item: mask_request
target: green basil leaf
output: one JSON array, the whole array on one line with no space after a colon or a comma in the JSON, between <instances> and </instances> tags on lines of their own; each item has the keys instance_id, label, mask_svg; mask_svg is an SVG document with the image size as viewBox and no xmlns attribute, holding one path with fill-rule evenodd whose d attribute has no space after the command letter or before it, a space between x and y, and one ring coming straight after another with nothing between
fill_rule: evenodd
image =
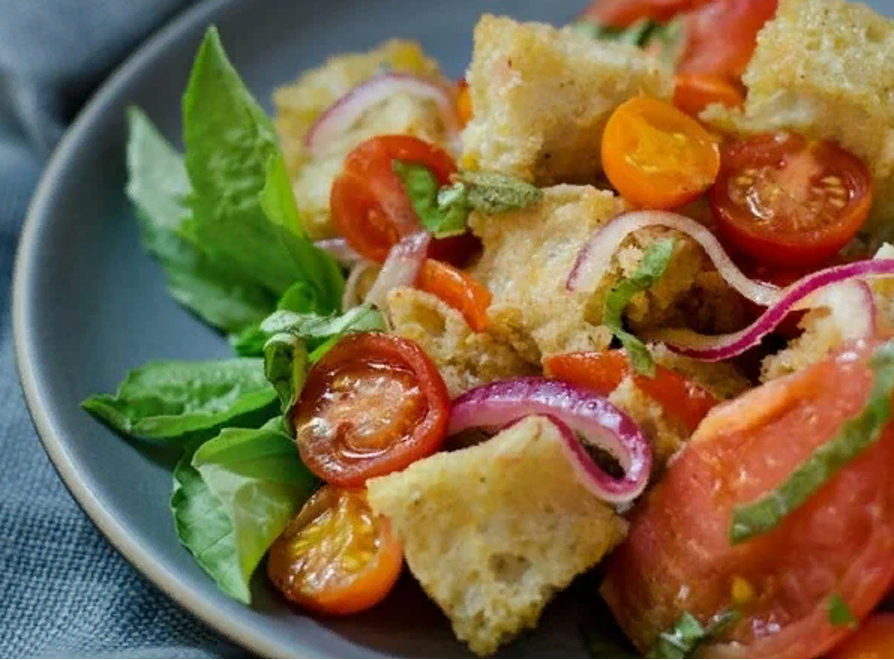
<instances>
[{"instance_id":1,"label":"green basil leaf","mask_svg":"<svg viewBox=\"0 0 894 660\"><path fill-rule=\"evenodd\" d=\"M264 349L265 375L278 393L282 412L284 417L287 430L291 433L291 411L297 401L306 380L308 365L308 354L306 344L301 338L288 332L282 332L272 336L266 343Z\"/></svg>"},{"instance_id":2,"label":"green basil leaf","mask_svg":"<svg viewBox=\"0 0 894 660\"><path fill-rule=\"evenodd\" d=\"M296 281L305 281L316 289L320 303L330 310L338 309L344 284L341 272L331 255L313 245L298 224L290 187L272 123L241 80L226 56L215 27L211 27L207 32L194 62L183 103L186 166L193 189L189 199L192 214L183 229L209 252L226 258L227 263L247 281L257 281L279 297Z\"/></svg>"},{"instance_id":3,"label":"green basil leaf","mask_svg":"<svg viewBox=\"0 0 894 660\"><path fill-rule=\"evenodd\" d=\"M623 345L631 361L633 368L636 373L653 377L655 373L655 365L645 344L634 335L623 329L623 312L633 296L654 286L663 275L674 253L675 243L673 239L665 239L651 244L648 248L639 267L630 278L620 281L607 295L604 302L602 323L611 330Z\"/></svg>"},{"instance_id":4,"label":"green basil leaf","mask_svg":"<svg viewBox=\"0 0 894 660\"><path fill-rule=\"evenodd\" d=\"M891 417L891 397L894 392L894 341L889 341L876 349L869 363L874 373L874 383L867 402L859 414L845 422L834 436L814 451L812 455L797 467L782 484L754 502L735 507L730 530L730 539L733 544L741 543L768 532L804 503L841 469L875 443L881 436Z\"/></svg>"},{"instance_id":5,"label":"green basil leaf","mask_svg":"<svg viewBox=\"0 0 894 660\"><path fill-rule=\"evenodd\" d=\"M275 296L266 288L235 273L226 262L213 257L182 233L182 227L190 212L184 201L190 191L190 185L182 157L164 138L142 111L132 106L128 111L129 136L127 145L128 179L127 194L137 208L143 244L146 250L157 259L165 272L168 288L173 298L207 323L228 332L238 331L263 318L274 309Z\"/></svg>"},{"instance_id":6,"label":"green basil leaf","mask_svg":"<svg viewBox=\"0 0 894 660\"><path fill-rule=\"evenodd\" d=\"M205 437L216 434L223 426L260 423L275 413L276 392L266 380L262 360L241 358L215 361L174 361L149 363L128 373L115 395L92 395L81 404L83 408L118 432L141 439L162 442L186 441L199 434Z\"/></svg>"},{"instance_id":7,"label":"green basil leaf","mask_svg":"<svg viewBox=\"0 0 894 660\"><path fill-rule=\"evenodd\" d=\"M856 628L859 622L840 593L835 592L831 594L828 603L828 619L830 624L834 626L845 626L851 628Z\"/></svg>"},{"instance_id":8,"label":"green basil leaf","mask_svg":"<svg viewBox=\"0 0 894 660\"><path fill-rule=\"evenodd\" d=\"M297 282L284 292L275 309L300 313L325 315L328 310L321 308L317 300L317 295L314 289L306 282ZM263 356L265 343L270 338L270 334L262 330L260 321L240 332L230 336L230 344L240 356L255 357Z\"/></svg>"},{"instance_id":9,"label":"green basil leaf","mask_svg":"<svg viewBox=\"0 0 894 660\"><path fill-rule=\"evenodd\" d=\"M392 168L401 180L405 191L413 207L423 226L437 238L441 238L465 233L467 229L466 222L471 208L464 192L465 188L460 184L462 190L458 195L454 186L441 190L437 180L429 168L421 164L393 159Z\"/></svg>"},{"instance_id":10,"label":"green basil leaf","mask_svg":"<svg viewBox=\"0 0 894 660\"><path fill-rule=\"evenodd\" d=\"M673 626L669 629L660 633L656 642L647 657L652 658L687 658L692 656L701 643L719 637L733 624L739 619L739 611L734 610L725 610L713 618L709 627L704 627L690 612L684 612Z\"/></svg>"},{"instance_id":11,"label":"green basil leaf","mask_svg":"<svg viewBox=\"0 0 894 660\"><path fill-rule=\"evenodd\" d=\"M646 36L641 45L654 53L659 60L672 70L676 68L683 56L686 44L686 33L685 20L679 17L663 24L657 24Z\"/></svg>"},{"instance_id":12,"label":"green basil leaf","mask_svg":"<svg viewBox=\"0 0 894 660\"><path fill-rule=\"evenodd\" d=\"M463 171L457 175L457 179L468 187L468 202L475 209L488 214L495 214L528 207L540 201L544 195L542 190L520 179L496 172L490 171Z\"/></svg>"},{"instance_id":13,"label":"green basil leaf","mask_svg":"<svg viewBox=\"0 0 894 660\"><path fill-rule=\"evenodd\" d=\"M250 578L263 556L297 511L317 487L318 481L301 462L293 440L284 433L281 418L275 418L259 429L226 428L216 437L205 442L183 457L174 472L174 486L170 502L178 538L225 593L245 603L251 602Z\"/></svg>"}]
</instances>

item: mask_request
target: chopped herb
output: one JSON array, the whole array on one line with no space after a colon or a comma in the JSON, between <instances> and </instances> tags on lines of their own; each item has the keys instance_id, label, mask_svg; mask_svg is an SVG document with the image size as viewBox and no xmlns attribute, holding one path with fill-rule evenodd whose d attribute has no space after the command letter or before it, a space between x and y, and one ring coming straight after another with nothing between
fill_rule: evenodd
<instances>
[{"instance_id":1,"label":"chopped herb","mask_svg":"<svg viewBox=\"0 0 894 660\"><path fill-rule=\"evenodd\" d=\"M540 201L544 194L539 188L520 179L491 171L481 171L471 172L465 171L457 174L457 179L468 187L468 200L473 208L487 214L495 214L528 207Z\"/></svg>"},{"instance_id":2,"label":"chopped herb","mask_svg":"<svg viewBox=\"0 0 894 660\"><path fill-rule=\"evenodd\" d=\"M446 194L442 195L438 181L429 168L421 164L395 159L391 162L393 170L400 178L413 207L424 227L439 238L463 233L467 230L466 222L470 209L466 191L452 191L453 187L443 189Z\"/></svg>"},{"instance_id":3,"label":"chopped herb","mask_svg":"<svg viewBox=\"0 0 894 660\"><path fill-rule=\"evenodd\" d=\"M830 624L834 626L846 626L850 628L856 628L858 622L847 603L839 592L834 592L829 596L828 607L828 619Z\"/></svg>"},{"instance_id":4,"label":"chopped herb","mask_svg":"<svg viewBox=\"0 0 894 660\"><path fill-rule=\"evenodd\" d=\"M842 468L877 441L891 416L890 400L894 387L894 341L888 341L877 349L868 363L876 376L867 403L858 415L846 421L836 435L818 448L777 488L769 492L759 500L735 508L730 529L730 539L733 544L740 543L770 531L814 494Z\"/></svg>"},{"instance_id":5,"label":"chopped herb","mask_svg":"<svg viewBox=\"0 0 894 660\"><path fill-rule=\"evenodd\" d=\"M689 612L684 612L675 624L670 629L659 634L655 645L648 654L648 658L686 658L691 657L701 643L721 635L734 623L739 619L739 613L735 610L725 610L714 618L710 626L706 628Z\"/></svg>"},{"instance_id":6,"label":"chopped herb","mask_svg":"<svg viewBox=\"0 0 894 660\"><path fill-rule=\"evenodd\" d=\"M641 340L623 328L623 311L634 295L647 290L661 279L674 253L675 243L674 239L665 239L649 246L636 272L630 278L620 281L605 298L602 322L622 343L630 359L636 373L653 377L655 373L655 366L647 348Z\"/></svg>"},{"instance_id":7,"label":"chopped herb","mask_svg":"<svg viewBox=\"0 0 894 660\"><path fill-rule=\"evenodd\" d=\"M643 46L649 39L653 31L661 26L658 22L644 17L626 28L622 28L600 24L587 20L579 20L570 24L569 29L598 41L610 41L638 46Z\"/></svg>"}]
</instances>

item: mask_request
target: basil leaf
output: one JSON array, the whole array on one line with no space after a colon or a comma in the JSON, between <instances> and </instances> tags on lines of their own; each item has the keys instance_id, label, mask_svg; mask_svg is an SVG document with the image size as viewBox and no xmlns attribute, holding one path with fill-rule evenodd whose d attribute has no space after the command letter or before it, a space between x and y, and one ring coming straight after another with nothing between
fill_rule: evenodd
<instances>
[{"instance_id":1,"label":"basil leaf","mask_svg":"<svg viewBox=\"0 0 894 660\"><path fill-rule=\"evenodd\" d=\"M284 292L275 310L284 310L293 312L324 315L328 310L319 307L315 290L307 282L297 282ZM249 357L264 356L264 345L271 335L262 330L260 321L240 332L230 336L230 343L239 355Z\"/></svg>"},{"instance_id":2,"label":"basil leaf","mask_svg":"<svg viewBox=\"0 0 894 660\"><path fill-rule=\"evenodd\" d=\"M653 20L647 18L643 18L624 28L600 24L592 20L580 20L572 22L568 27L573 31L597 41L610 41L638 46L643 46L648 40L651 34L660 24Z\"/></svg>"},{"instance_id":3,"label":"basil leaf","mask_svg":"<svg viewBox=\"0 0 894 660\"><path fill-rule=\"evenodd\" d=\"M859 623L848 605L844 600L840 593L834 592L830 597L828 603L828 619L830 624L834 626L845 626L851 628L856 628Z\"/></svg>"},{"instance_id":4,"label":"basil leaf","mask_svg":"<svg viewBox=\"0 0 894 660\"><path fill-rule=\"evenodd\" d=\"M391 167L401 180L405 191L413 207L423 226L437 238L441 238L465 233L467 229L466 222L471 208L464 192L450 194L454 187L449 187L441 191L437 180L429 168L421 164L393 159Z\"/></svg>"},{"instance_id":5,"label":"basil leaf","mask_svg":"<svg viewBox=\"0 0 894 660\"><path fill-rule=\"evenodd\" d=\"M716 638L723 634L728 628L738 620L740 613L736 610L725 610L713 618L710 626L704 628L690 612L684 612L678 620L669 630L659 633L657 640L647 657L652 658L687 658L692 656L700 644L708 640Z\"/></svg>"},{"instance_id":6,"label":"basil leaf","mask_svg":"<svg viewBox=\"0 0 894 660\"><path fill-rule=\"evenodd\" d=\"M186 166L193 188L189 203L192 212L183 229L199 244L212 253L226 258L228 264L247 281L257 281L278 296L297 281L305 281L315 289L321 305L333 311L340 303L344 280L333 258L313 245L298 224L290 187L272 123L245 86L227 58L215 27L207 31L194 62L183 101Z\"/></svg>"},{"instance_id":7,"label":"basil leaf","mask_svg":"<svg viewBox=\"0 0 894 660\"><path fill-rule=\"evenodd\" d=\"M866 404L859 414L845 422L835 436L816 449L813 454L797 467L782 484L754 502L735 507L730 530L730 539L732 544L742 543L770 531L814 494L842 468L876 442L880 437L891 417L891 397L894 392L894 341L889 341L877 348L869 362L875 376L873 386Z\"/></svg>"},{"instance_id":8,"label":"basil leaf","mask_svg":"<svg viewBox=\"0 0 894 660\"><path fill-rule=\"evenodd\" d=\"M250 578L268 548L284 529L291 518L318 486L317 480L300 461L293 441L283 431L281 418L275 418L259 429L226 428L217 436L183 457L174 471L174 485L170 503L178 537L200 565L226 594L245 603L251 602Z\"/></svg>"},{"instance_id":9,"label":"basil leaf","mask_svg":"<svg viewBox=\"0 0 894 660\"><path fill-rule=\"evenodd\" d=\"M129 132L127 155L129 178L126 192L137 208L143 244L146 250L157 259L165 272L168 288L172 297L207 323L228 332L238 331L263 318L273 310L275 298L266 288L235 273L225 262L214 258L182 233L182 225L191 214L184 201L190 190L190 184L182 158L157 130L145 114L132 106L127 114Z\"/></svg>"},{"instance_id":10,"label":"basil leaf","mask_svg":"<svg viewBox=\"0 0 894 660\"><path fill-rule=\"evenodd\" d=\"M302 314L285 311L275 312L262 322L261 329L270 336L281 333L288 333L307 341L310 346L314 348L333 337L339 337L349 332L382 331L386 329L383 314L367 303L353 308L341 315L323 316L315 314Z\"/></svg>"},{"instance_id":11,"label":"basil leaf","mask_svg":"<svg viewBox=\"0 0 894 660\"><path fill-rule=\"evenodd\" d=\"M474 172L464 171L457 175L457 179L468 187L468 202L474 208L484 213L495 214L528 207L540 201L544 195L542 190L520 179L492 171L478 171Z\"/></svg>"},{"instance_id":12,"label":"basil leaf","mask_svg":"<svg viewBox=\"0 0 894 660\"><path fill-rule=\"evenodd\" d=\"M686 42L686 36L685 19L678 17L664 24L657 24L646 36L641 45L656 56L659 60L671 69L676 69L684 53Z\"/></svg>"},{"instance_id":13,"label":"basil leaf","mask_svg":"<svg viewBox=\"0 0 894 660\"><path fill-rule=\"evenodd\" d=\"M604 304L602 323L621 341L631 361L633 368L636 373L653 377L655 373L655 365L645 344L634 335L623 329L623 312L633 296L650 288L660 280L667 268L674 253L675 243L673 239L664 239L649 246L638 268L630 278L621 281L607 294Z\"/></svg>"},{"instance_id":14,"label":"basil leaf","mask_svg":"<svg viewBox=\"0 0 894 660\"><path fill-rule=\"evenodd\" d=\"M190 440L197 434L206 438L216 434L223 426L260 423L276 411L271 406L276 400L276 392L266 380L262 360L241 358L215 361L174 361L149 363L128 373L115 395L93 395L80 404L83 408L118 432L144 440L171 442Z\"/></svg>"},{"instance_id":15,"label":"basil leaf","mask_svg":"<svg viewBox=\"0 0 894 660\"><path fill-rule=\"evenodd\" d=\"M308 354L306 344L301 338L288 332L283 332L274 335L265 344L264 351L265 375L278 394L287 429L291 433L291 410L297 401L306 380L308 363Z\"/></svg>"}]
</instances>

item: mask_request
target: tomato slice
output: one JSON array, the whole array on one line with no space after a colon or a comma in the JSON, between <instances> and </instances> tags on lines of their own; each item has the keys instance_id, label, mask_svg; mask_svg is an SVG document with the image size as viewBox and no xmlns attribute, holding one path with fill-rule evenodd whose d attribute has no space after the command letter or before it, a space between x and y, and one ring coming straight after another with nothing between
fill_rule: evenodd
<instances>
[{"instance_id":1,"label":"tomato slice","mask_svg":"<svg viewBox=\"0 0 894 660\"><path fill-rule=\"evenodd\" d=\"M618 27L626 27L643 18L648 18L658 21L665 21L671 19L677 14L703 4L709 0L594 0L584 11L581 16L585 18L589 18L600 24Z\"/></svg>"},{"instance_id":2,"label":"tomato slice","mask_svg":"<svg viewBox=\"0 0 894 660\"><path fill-rule=\"evenodd\" d=\"M870 616L862 623L857 631L836 647L824 657L831 658L852 658L857 659L880 658L894 658L894 613L878 613Z\"/></svg>"},{"instance_id":3,"label":"tomato slice","mask_svg":"<svg viewBox=\"0 0 894 660\"><path fill-rule=\"evenodd\" d=\"M371 332L345 336L310 371L294 413L297 445L302 459L310 471L328 483L345 487L362 486L367 479L403 469L414 461L434 453L444 441L449 414L449 401L446 386L436 366L416 343L396 335Z\"/></svg>"},{"instance_id":4,"label":"tomato slice","mask_svg":"<svg viewBox=\"0 0 894 660\"><path fill-rule=\"evenodd\" d=\"M796 374L767 384L717 408L702 423L694 436L672 461L662 479L634 515L628 537L612 556L601 591L618 621L640 649L646 649L687 610L703 624L732 607L741 613L738 622L718 639L698 650L707 657L817 657L849 633L847 628L829 623L829 596L838 592L858 619L867 615L887 592L894 577L894 490L891 486L890 467L894 462L894 425L889 425L876 443L834 475L817 493L765 535L735 546L729 543L733 507L751 502L776 486L865 405L874 379L865 363L876 345L859 344Z\"/></svg>"},{"instance_id":5,"label":"tomato slice","mask_svg":"<svg viewBox=\"0 0 894 660\"><path fill-rule=\"evenodd\" d=\"M603 135L601 152L605 175L622 196L637 206L653 208L672 208L693 200L710 187L716 177L720 163L717 146L708 131L694 119L666 102L638 97L629 100L618 107L608 121Z\"/></svg>"},{"instance_id":6,"label":"tomato slice","mask_svg":"<svg viewBox=\"0 0 894 660\"><path fill-rule=\"evenodd\" d=\"M332 615L348 615L368 609L385 598L399 577L403 561L401 545L393 534L388 519L373 514L364 489L353 490L324 486L311 497L270 548L267 566L268 577L289 601L314 612Z\"/></svg>"},{"instance_id":7,"label":"tomato slice","mask_svg":"<svg viewBox=\"0 0 894 660\"><path fill-rule=\"evenodd\" d=\"M819 264L836 253L852 239L868 216L872 200L872 184L869 172L859 159L829 141L809 141L799 135L785 133L755 137L730 143L723 148L721 170L711 194L711 203L722 237L735 249L764 263L786 266L807 266Z\"/></svg>"},{"instance_id":8,"label":"tomato slice","mask_svg":"<svg viewBox=\"0 0 894 660\"><path fill-rule=\"evenodd\" d=\"M383 262L392 246L405 236L419 230L419 220L398 176L392 169L392 161L396 159L420 164L429 168L441 185L447 184L457 169L453 159L443 150L415 137L403 135L387 135L372 138L358 145L346 158L341 172L334 182L330 194L330 204L333 221L337 231L359 253L370 260ZM462 244L452 240L457 247Z\"/></svg>"},{"instance_id":9,"label":"tomato slice","mask_svg":"<svg viewBox=\"0 0 894 660\"><path fill-rule=\"evenodd\" d=\"M675 76L674 105L684 112L692 116L696 116L710 104L719 103L728 107L739 107L744 102L743 93L739 87L724 77L706 74L682 74Z\"/></svg>"},{"instance_id":10,"label":"tomato slice","mask_svg":"<svg viewBox=\"0 0 894 660\"><path fill-rule=\"evenodd\" d=\"M585 352L550 356L544 359L543 364L548 375L605 396L611 394L632 371L629 359L622 349L599 352ZM660 404L669 416L673 417L691 431L695 430L701 421L719 401L704 389L668 368L656 364L656 375L652 378L642 375L633 375L634 382L637 387Z\"/></svg>"},{"instance_id":11,"label":"tomato slice","mask_svg":"<svg viewBox=\"0 0 894 660\"><path fill-rule=\"evenodd\" d=\"M685 43L681 60L678 66L678 73L689 74L707 74L736 79L742 75L754 52L758 32L776 13L778 0L713 0L696 7L683 15L685 35Z\"/></svg>"},{"instance_id":12,"label":"tomato slice","mask_svg":"<svg viewBox=\"0 0 894 660\"><path fill-rule=\"evenodd\" d=\"M427 259L421 269L415 286L438 297L449 305L461 311L470 328L477 332L484 332L487 327L487 311L492 299L490 292L483 285L466 273L434 259Z\"/></svg>"}]
</instances>

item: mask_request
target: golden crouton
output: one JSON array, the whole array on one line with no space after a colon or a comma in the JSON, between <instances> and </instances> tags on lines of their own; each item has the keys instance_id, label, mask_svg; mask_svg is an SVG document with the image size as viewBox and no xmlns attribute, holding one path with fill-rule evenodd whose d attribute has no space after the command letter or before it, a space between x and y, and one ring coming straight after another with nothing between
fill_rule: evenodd
<instances>
[{"instance_id":1,"label":"golden crouton","mask_svg":"<svg viewBox=\"0 0 894 660\"><path fill-rule=\"evenodd\" d=\"M715 105L708 108L701 117L719 129L734 133L758 133L789 129L811 137L833 140L863 159L875 179L875 201L868 229L876 231L881 223L890 223L894 215L894 20L880 16L864 5L837 0L781 0L775 20L767 24L758 35L756 51L743 78L748 90L744 114L732 112Z\"/></svg>"},{"instance_id":2,"label":"golden crouton","mask_svg":"<svg viewBox=\"0 0 894 660\"><path fill-rule=\"evenodd\" d=\"M761 372L761 381L766 382L792 373L822 360L841 346L843 339L838 322L826 309L816 309L807 313L799 323L799 327L804 329L803 334L790 342L786 348L763 359Z\"/></svg>"},{"instance_id":3,"label":"golden crouton","mask_svg":"<svg viewBox=\"0 0 894 660\"><path fill-rule=\"evenodd\" d=\"M520 177L540 185L593 182L601 170L600 146L604 126L613 109L628 99L641 94L659 98L670 98L673 88L671 73L656 60L632 45L599 42L568 29L561 30L541 23L519 23L509 18L483 15L475 28L472 61L467 74L474 116L463 134L464 148L463 165L469 169L489 169Z\"/></svg>"},{"instance_id":4,"label":"golden crouton","mask_svg":"<svg viewBox=\"0 0 894 660\"><path fill-rule=\"evenodd\" d=\"M627 525L610 506L594 496L579 481L562 447L558 429L545 417L529 417L480 445L430 456L399 472L367 482L371 507L390 518L394 530L403 543L407 565L428 594L450 618L455 634L479 655L488 655L525 629L535 626L545 605L577 575L589 569L623 539Z\"/></svg>"},{"instance_id":5,"label":"golden crouton","mask_svg":"<svg viewBox=\"0 0 894 660\"><path fill-rule=\"evenodd\" d=\"M473 332L459 311L449 306L435 296L415 289L398 288L388 293L386 309L395 332L418 343L437 365L447 385L450 396L454 397L471 388L496 380L518 376L535 374L537 370L525 361L510 347L487 334Z\"/></svg>"},{"instance_id":6,"label":"golden crouton","mask_svg":"<svg viewBox=\"0 0 894 660\"><path fill-rule=\"evenodd\" d=\"M437 79L440 75L436 63L427 57L416 42L392 40L367 53L352 53L330 58L325 65L302 75L294 84L277 89L274 94L277 129L293 182L295 195L305 228L313 238L323 238L334 234L329 211L329 196L332 183L340 170L345 156L359 143L376 135L389 134L406 134L416 136L441 146L447 146L446 131L434 103L404 94L397 94L369 110L354 126L326 149L325 153L313 159L304 148L304 136L316 118L337 99L368 78L387 70L422 75Z\"/></svg>"}]
</instances>

